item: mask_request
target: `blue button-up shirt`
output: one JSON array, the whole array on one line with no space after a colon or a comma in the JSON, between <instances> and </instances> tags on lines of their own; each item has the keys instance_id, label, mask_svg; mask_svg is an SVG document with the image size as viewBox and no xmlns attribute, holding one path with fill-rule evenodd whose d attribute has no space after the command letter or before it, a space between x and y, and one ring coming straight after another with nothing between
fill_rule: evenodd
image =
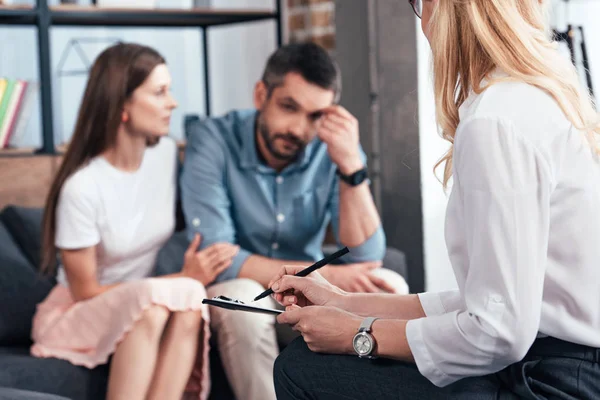
<instances>
[{"instance_id":1,"label":"blue button-up shirt","mask_svg":"<svg viewBox=\"0 0 600 400\"><path fill-rule=\"evenodd\" d=\"M231 266L218 277L217 281L236 278L245 260L252 254L281 259L300 261L315 261L323 257L322 246L327 226L331 222L333 232L339 244L339 184L335 165L328 155L326 145L317 138L308 145L298 159L279 173L260 161L255 138L256 110L232 111L223 117L208 119L191 124L187 133L187 143L181 180L182 202L189 239L198 231L202 236L201 249L217 242L227 242L239 244L240 249ZM360 246L350 248L350 252L342 258L345 263L382 260L385 250L385 235L381 227Z\"/></svg>"}]
</instances>

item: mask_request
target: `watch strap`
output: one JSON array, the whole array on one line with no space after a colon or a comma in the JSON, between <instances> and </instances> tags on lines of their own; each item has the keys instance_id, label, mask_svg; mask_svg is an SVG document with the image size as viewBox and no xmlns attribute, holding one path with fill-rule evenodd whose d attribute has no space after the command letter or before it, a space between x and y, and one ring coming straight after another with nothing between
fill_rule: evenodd
<instances>
[{"instance_id":1,"label":"watch strap","mask_svg":"<svg viewBox=\"0 0 600 400\"><path fill-rule=\"evenodd\" d=\"M344 174L337 168L336 173L343 181L352 186L360 185L364 180L368 179L368 169L365 165L364 167L356 171L349 175Z\"/></svg>"},{"instance_id":2,"label":"watch strap","mask_svg":"<svg viewBox=\"0 0 600 400\"><path fill-rule=\"evenodd\" d=\"M361 324L358 331L361 332L370 332L371 330L372 324L373 324L375 320L380 319L377 317L368 317L364 319Z\"/></svg>"}]
</instances>

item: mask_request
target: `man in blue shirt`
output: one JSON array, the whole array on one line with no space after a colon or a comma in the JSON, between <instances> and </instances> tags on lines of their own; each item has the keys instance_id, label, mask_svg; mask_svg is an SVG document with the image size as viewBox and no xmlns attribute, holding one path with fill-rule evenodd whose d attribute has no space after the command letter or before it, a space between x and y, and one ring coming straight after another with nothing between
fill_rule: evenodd
<instances>
[{"instance_id":1,"label":"man in blue shirt","mask_svg":"<svg viewBox=\"0 0 600 400\"><path fill-rule=\"evenodd\" d=\"M183 208L190 238L198 232L202 235L202 248L218 242L237 243L241 250L229 262L229 266L208 290L209 296L223 295L247 301L259 294L284 263L307 265L323 257L322 248L327 228L330 224L339 246L346 246L351 250L342 260L349 265L341 267L325 267L320 270L329 281L347 291L360 292L407 292L406 283L400 275L380 267L385 251L385 237L366 177L366 158L359 144L358 121L346 110L337 104L341 87L338 68L325 50L314 44L295 44L281 47L269 59L262 78L256 85L254 93L255 110L234 111L224 116L195 123L189 129L181 183ZM211 326L217 334L220 352L228 378L238 399L275 399L271 370L278 351L273 317L263 315L239 313L213 308L211 312ZM267 298L258 303L266 307L276 307L273 299Z\"/></svg>"}]
</instances>

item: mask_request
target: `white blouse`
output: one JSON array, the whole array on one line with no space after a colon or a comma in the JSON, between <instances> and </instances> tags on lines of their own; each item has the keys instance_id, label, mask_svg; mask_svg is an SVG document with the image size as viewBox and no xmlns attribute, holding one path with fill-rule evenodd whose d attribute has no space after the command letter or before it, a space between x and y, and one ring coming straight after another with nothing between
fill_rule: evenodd
<instances>
[{"instance_id":1,"label":"white blouse","mask_svg":"<svg viewBox=\"0 0 600 400\"><path fill-rule=\"evenodd\" d=\"M420 372L437 386L444 386L465 377L490 374L521 360L537 337L547 336L600 348L600 164L584 134L573 127L552 97L543 91L525 83L503 82L494 85L479 95L472 95L460 109L460 122L455 138L452 192L449 199L446 218L446 244L459 289L442 293L424 293L419 296L427 317L411 321L407 325L408 341Z\"/></svg>"}]
</instances>

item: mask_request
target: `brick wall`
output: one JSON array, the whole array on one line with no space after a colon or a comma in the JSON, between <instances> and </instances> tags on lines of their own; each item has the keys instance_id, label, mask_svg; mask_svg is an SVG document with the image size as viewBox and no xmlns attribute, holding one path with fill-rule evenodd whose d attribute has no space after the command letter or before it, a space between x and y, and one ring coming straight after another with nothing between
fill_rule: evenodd
<instances>
[{"instance_id":1,"label":"brick wall","mask_svg":"<svg viewBox=\"0 0 600 400\"><path fill-rule=\"evenodd\" d=\"M289 43L311 41L317 43L330 51L335 50L335 20L334 22L335 2L332 0L287 0L288 32Z\"/></svg>"}]
</instances>

